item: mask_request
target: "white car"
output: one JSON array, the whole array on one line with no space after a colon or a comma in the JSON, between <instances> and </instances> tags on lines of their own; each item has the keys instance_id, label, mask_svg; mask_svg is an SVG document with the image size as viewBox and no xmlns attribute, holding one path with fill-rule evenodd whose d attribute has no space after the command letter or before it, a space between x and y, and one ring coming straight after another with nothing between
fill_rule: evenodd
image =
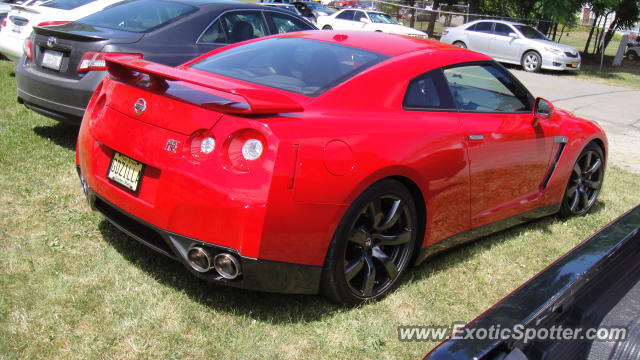
<instances>
[{"instance_id":1,"label":"white car","mask_svg":"<svg viewBox=\"0 0 640 360\"><path fill-rule=\"evenodd\" d=\"M397 20L384 12L355 9L344 9L327 16L319 16L316 23L318 28L326 30L357 30L382 32L394 34L405 35L423 38L428 38L427 34L421 31L403 25Z\"/></svg>"},{"instance_id":2,"label":"white car","mask_svg":"<svg viewBox=\"0 0 640 360\"><path fill-rule=\"evenodd\" d=\"M0 32L0 52L11 60L16 61L22 56L24 40L31 35L33 26L48 26L59 25L79 19L102 10L106 7L122 0L51 0L44 2L33 2L20 5L11 5L11 10L2 24L2 28Z\"/></svg>"},{"instance_id":3,"label":"white car","mask_svg":"<svg viewBox=\"0 0 640 360\"><path fill-rule=\"evenodd\" d=\"M476 51L492 57L496 60L505 63L520 64L525 71L536 72L541 69L556 70L579 70L581 62L581 58L577 49L571 46L558 43L550 40L542 33L529 25L499 20L477 20L455 27L445 29L440 41L446 43Z\"/></svg>"}]
</instances>

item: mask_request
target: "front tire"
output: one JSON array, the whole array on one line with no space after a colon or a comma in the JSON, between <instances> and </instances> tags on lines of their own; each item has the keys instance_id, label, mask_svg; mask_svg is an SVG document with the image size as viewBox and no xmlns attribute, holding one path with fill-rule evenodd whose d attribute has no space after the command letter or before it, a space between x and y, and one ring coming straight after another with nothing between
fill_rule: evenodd
<instances>
[{"instance_id":1,"label":"front tire","mask_svg":"<svg viewBox=\"0 0 640 360\"><path fill-rule=\"evenodd\" d=\"M603 151L600 146L593 142L588 144L579 156L572 170L563 198L560 214L562 217L579 216L585 215L594 205L600 192L604 178L605 167Z\"/></svg>"},{"instance_id":2,"label":"front tire","mask_svg":"<svg viewBox=\"0 0 640 360\"><path fill-rule=\"evenodd\" d=\"M326 25L321 29L326 30L333 30L333 29L330 25Z\"/></svg>"},{"instance_id":3,"label":"front tire","mask_svg":"<svg viewBox=\"0 0 640 360\"><path fill-rule=\"evenodd\" d=\"M635 51L629 51L629 53L627 55L628 60L630 61L634 61L638 59L638 57Z\"/></svg>"},{"instance_id":4,"label":"front tire","mask_svg":"<svg viewBox=\"0 0 640 360\"><path fill-rule=\"evenodd\" d=\"M542 64L542 59L539 53L535 51L527 51L523 56L521 60L521 64L523 69L528 72L539 72L541 68Z\"/></svg>"},{"instance_id":5,"label":"front tire","mask_svg":"<svg viewBox=\"0 0 640 360\"><path fill-rule=\"evenodd\" d=\"M467 46L464 42L460 41L455 41L453 44L454 46L465 49L467 48Z\"/></svg>"},{"instance_id":6,"label":"front tire","mask_svg":"<svg viewBox=\"0 0 640 360\"><path fill-rule=\"evenodd\" d=\"M396 286L398 281L407 268L412 257L416 241L417 227L417 219L415 203L408 189L398 181L388 179L376 183L362 193L347 210L335 233L327 255L323 272L321 288L323 295L338 303L354 305L384 297Z\"/></svg>"}]
</instances>

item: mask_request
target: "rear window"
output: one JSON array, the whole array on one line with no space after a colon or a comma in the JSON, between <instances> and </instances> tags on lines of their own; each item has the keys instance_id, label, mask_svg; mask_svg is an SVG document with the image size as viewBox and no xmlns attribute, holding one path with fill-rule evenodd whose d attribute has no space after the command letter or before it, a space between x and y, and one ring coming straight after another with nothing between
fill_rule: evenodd
<instances>
[{"instance_id":1,"label":"rear window","mask_svg":"<svg viewBox=\"0 0 640 360\"><path fill-rule=\"evenodd\" d=\"M65 10L70 10L90 3L96 0L52 0L41 4L41 6Z\"/></svg>"},{"instance_id":2,"label":"rear window","mask_svg":"<svg viewBox=\"0 0 640 360\"><path fill-rule=\"evenodd\" d=\"M192 65L192 68L224 76L271 87L308 96L317 96L389 57L383 54L322 41L296 38L273 38L237 47L214 55Z\"/></svg>"},{"instance_id":3,"label":"rear window","mask_svg":"<svg viewBox=\"0 0 640 360\"><path fill-rule=\"evenodd\" d=\"M157 0L140 0L138 1L128 2L117 4L102 11L86 17L76 22L91 26L139 33L150 31L197 10L197 8L192 6L173 2L168 2Z\"/></svg>"}]
</instances>

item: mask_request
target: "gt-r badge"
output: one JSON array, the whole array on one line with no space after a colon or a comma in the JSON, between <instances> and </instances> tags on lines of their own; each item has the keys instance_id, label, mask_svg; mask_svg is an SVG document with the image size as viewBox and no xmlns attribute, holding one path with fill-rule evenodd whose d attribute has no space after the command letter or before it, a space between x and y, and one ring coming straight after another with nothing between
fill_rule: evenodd
<instances>
[{"instance_id":1,"label":"gt-r badge","mask_svg":"<svg viewBox=\"0 0 640 360\"><path fill-rule=\"evenodd\" d=\"M169 139L166 144L165 149L167 151L175 153L177 152L177 149L180 142L176 140L170 139Z\"/></svg>"},{"instance_id":2,"label":"gt-r badge","mask_svg":"<svg viewBox=\"0 0 640 360\"><path fill-rule=\"evenodd\" d=\"M146 101L142 98L140 98L135 102L134 107L134 113L138 115L142 113L146 110Z\"/></svg>"}]
</instances>

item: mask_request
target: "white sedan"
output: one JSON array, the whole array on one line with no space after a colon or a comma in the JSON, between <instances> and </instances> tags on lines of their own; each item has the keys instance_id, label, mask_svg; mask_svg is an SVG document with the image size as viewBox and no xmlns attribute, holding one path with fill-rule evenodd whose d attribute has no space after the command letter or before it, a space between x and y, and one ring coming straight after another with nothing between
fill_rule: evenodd
<instances>
[{"instance_id":1,"label":"white sedan","mask_svg":"<svg viewBox=\"0 0 640 360\"><path fill-rule=\"evenodd\" d=\"M427 34L421 31L403 25L397 20L391 16L383 12L354 9L344 9L333 14L326 16L319 16L316 23L318 28L326 30L356 30L373 31L418 37L423 38L428 38Z\"/></svg>"},{"instance_id":2,"label":"white sedan","mask_svg":"<svg viewBox=\"0 0 640 360\"><path fill-rule=\"evenodd\" d=\"M22 56L24 40L31 35L34 26L50 26L64 24L84 17L97 12L112 4L122 0L51 0L44 2L33 2L20 5L11 5L11 9L2 25L2 29L0 32L0 52L13 61L17 61Z\"/></svg>"}]
</instances>

